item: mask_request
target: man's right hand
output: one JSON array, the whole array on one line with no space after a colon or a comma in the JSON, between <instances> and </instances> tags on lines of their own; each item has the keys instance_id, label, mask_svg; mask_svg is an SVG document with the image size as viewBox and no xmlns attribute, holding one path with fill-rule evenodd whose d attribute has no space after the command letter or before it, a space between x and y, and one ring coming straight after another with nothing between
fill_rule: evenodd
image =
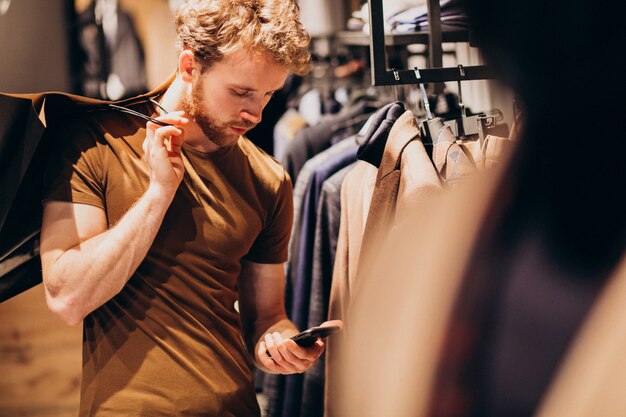
<instances>
[{"instance_id":1,"label":"man's right hand","mask_svg":"<svg viewBox=\"0 0 626 417\"><path fill-rule=\"evenodd\" d=\"M150 169L150 186L159 188L165 195L173 196L183 177L184 173L184 167L180 151L184 141L184 128L189 121L184 115L184 111L176 111L161 116L155 119L167 123L174 125L172 126L160 126L152 122L148 122L146 128L146 137L143 143L144 156Z\"/></svg>"}]
</instances>

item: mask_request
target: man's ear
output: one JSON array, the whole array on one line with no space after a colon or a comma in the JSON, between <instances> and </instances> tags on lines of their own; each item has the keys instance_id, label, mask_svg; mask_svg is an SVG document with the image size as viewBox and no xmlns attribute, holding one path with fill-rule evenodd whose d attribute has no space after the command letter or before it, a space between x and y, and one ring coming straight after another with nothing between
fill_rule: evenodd
<instances>
[{"instance_id":1,"label":"man's ear","mask_svg":"<svg viewBox=\"0 0 626 417\"><path fill-rule=\"evenodd\" d=\"M186 49L181 51L178 58L178 71L183 81L188 82L192 82L192 73L194 69L195 57L194 53L190 49Z\"/></svg>"}]
</instances>

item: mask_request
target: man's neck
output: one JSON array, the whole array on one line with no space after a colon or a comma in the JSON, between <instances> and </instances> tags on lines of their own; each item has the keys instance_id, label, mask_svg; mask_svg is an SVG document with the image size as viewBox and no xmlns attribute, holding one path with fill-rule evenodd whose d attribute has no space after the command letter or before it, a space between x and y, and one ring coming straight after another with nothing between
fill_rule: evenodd
<instances>
[{"instance_id":1,"label":"man's neck","mask_svg":"<svg viewBox=\"0 0 626 417\"><path fill-rule=\"evenodd\" d=\"M162 107L171 112L184 110L183 106L184 98L191 92L187 91L189 85L185 83L177 76L168 88L159 101ZM209 140L197 123L191 118L189 123L185 128L185 144L202 152L213 152L219 149L219 146Z\"/></svg>"}]
</instances>

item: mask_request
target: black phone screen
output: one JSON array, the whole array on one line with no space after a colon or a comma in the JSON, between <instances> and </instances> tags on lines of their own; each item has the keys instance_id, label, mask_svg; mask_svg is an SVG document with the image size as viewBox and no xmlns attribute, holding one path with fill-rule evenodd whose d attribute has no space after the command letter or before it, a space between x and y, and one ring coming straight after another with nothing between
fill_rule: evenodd
<instances>
[{"instance_id":1,"label":"black phone screen","mask_svg":"<svg viewBox=\"0 0 626 417\"><path fill-rule=\"evenodd\" d=\"M290 338L295 341L299 346L309 347L313 345L318 338L325 338L341 329L341 326L316 326L308 329Z\"/></svg>"}]
</instances>

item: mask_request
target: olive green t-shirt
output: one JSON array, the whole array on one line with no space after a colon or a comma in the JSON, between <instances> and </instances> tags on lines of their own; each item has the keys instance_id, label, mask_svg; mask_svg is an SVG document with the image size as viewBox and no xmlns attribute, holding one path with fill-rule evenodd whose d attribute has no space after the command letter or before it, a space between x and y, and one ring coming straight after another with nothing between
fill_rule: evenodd
<instances>
[{"instance_id":1,"label":"olive green t-shirt","mask_svg":"<svg viewBox=\"0 0 626 417\"><path fill-rule=\"evenodd\" d=\"M233 305L238 298L237 281L243 259L260 263L281 263L286 261L293 210L291 181L282 166L242 136L235 145L205 154L184 145L182 152L186 173L144 260L120 293L84 319L83 376L81 391L81 415L124 416L258 416L259 412L253 384L252 365L242 341L239 316ZM50 155L46 199L93 205L105 210L109 227L113 227L146 190L149 182L148 168L143 156L142 144L145 137L145 123L141 118L112 111L101 111L70 122L54 135L60 155ZM155 114L151 104L141 103L132 107L145 114Z\"/></svg>"}]
</instances>

